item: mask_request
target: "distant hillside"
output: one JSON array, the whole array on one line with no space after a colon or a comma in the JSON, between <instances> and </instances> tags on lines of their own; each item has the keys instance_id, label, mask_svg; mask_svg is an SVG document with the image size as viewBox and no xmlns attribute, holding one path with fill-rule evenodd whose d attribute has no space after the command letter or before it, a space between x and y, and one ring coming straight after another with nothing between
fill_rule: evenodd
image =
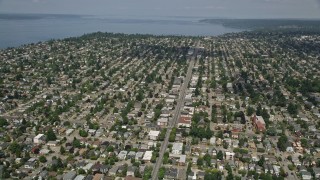
<instances>
[{"instance_id":1,"label":"distant hillside","mask_svg":"<svg viewBox=\"0 0 320 180\"><path fill-rule=\"evenodd\" d=\"M76 15L62 14L0 14L0 19L11 20L29 20L42 19L46 19L63 18L77 18L81 17L80 15Z\"/></svg>"},{"instance_id":2,"label":"distant hillside","mask_svg":"<svg viewBox=\"0 0 320 180\"><path fill-rule=\"evenodd\" d=\"M255 30L268 29L276 30L279 29L294 29L315 30L319 30L320 32L320 20L312 20L292 19L202 19L204 20L200 20L200 22L216 24L221 24L226 27L241 29Z\"/></svg>"}]
</instances>

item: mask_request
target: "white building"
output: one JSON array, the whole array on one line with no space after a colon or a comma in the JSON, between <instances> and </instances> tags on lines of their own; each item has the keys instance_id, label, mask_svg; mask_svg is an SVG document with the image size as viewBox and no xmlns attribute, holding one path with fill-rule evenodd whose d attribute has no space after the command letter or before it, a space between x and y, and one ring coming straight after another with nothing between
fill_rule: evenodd
<instances>
[{"instance_id":1,"label":"white building","mask_svg":"<svg viewBox=\"0 0 320 180\"><path fill-rule=\"evenodd\" d=\"M183 147L183 143L173 143L172 150L172 154L182 154Z\"/></svg>"},{"instance_id":2,"label":"white building","mask_svg":"<svg viewBox=\"0 0 320 180\"><path fill-rule=\"evenodd\" d=\"M215 138L214 136L210 138L210 145L215 145L216 141L216 136Z\"/></svg>"},{"instance_id":3,"label":"white building","mask_svg":"<svg viewBox=\"0 0 320 180\"><path fill-rule=\"evenodd\" d=\"M74 129L69 129L67 130L66 131L66 136L67 136L71 135L74 131Z\"/></svg>"},{"instance_id":4,"label":"white building","mask_svg":"<svg viewBox=\"0 0 320 180\"><path fill-rule=\"evenodd\" d=\"M310 172L304 171L302 172L301 173L302 180L311 180L312 178L312 176Z\"/></svg>"},{"instance_id":5,"label":"white building","mask_svg":"<svg viewBox=\"0 0 320 180\"><path fill-rule=\"evenodd\" d=\"M149 139L152 140L157 140L158 137L160 133L160 131L150 131L149 134Z\"/></svg>"},{"instance_id":6,"label":"white building","mask_svg":"<svg viewBox=\"0 0 320 180\"><path fill-rule=\"evenodd\" d=\"M126 151L120 151L119 155L118 153L118 158L121 160L127 159L126 158L128 152Z\"/></svg>"},{"instance_id":7,"label":"white building","mask_svg":"<svg viewBox=\"0 0 320 180\"><path fill-rule=\"evenodd\" d=\"M157 125L162 127L166 127L168 123L168 118L161 118L157 120Z\"/></svg>"},{"instance_id":8,"label":"white building","mask_svg":"<svg viewBox=\"0 0 320 180\"><path fill-rule=\"evenodd\" d=\"M153 151L146 151L142 159L143 161L150 162L151 160Z\"/></svg>"},{"instance_id":9,"label":"white building","mask_svg":"<svg viewBox=\"0 0 320 180\"><path fill-rule=\"evenodd\" d=\"M93 163L89 163L81 169L85 170L87 172L91 170L94 165Z\"/></svg>"},{"instance_id":10,"label":"white building","mask_svg":"<svg viewBox=\"0 0 320 180\"><path fill-rule=\"evenodd\" d=\"M39 134L33 138L33 142L37 144L40 144L45 143L46 138L44 134Z\"/></svg>"},{"instance_id":11,"label":"white building","mask_svg":"<svg viewBox=\"0 0 320 180\"><path fill-rule=\"evenodd\" d=\"M226 85L228 90L232 93L233 93L233 87L232 83L227 83L227 85Z\"/></svg>"},{"instance_id":12,"label":"white building","mask_svg":"<svg viewBox=\"0 0 320 180\"><path fill-rule=\"evenodd\" d=\"M227 160L233 160L235 154L236 153L232 152L227 151L226 153L225 151L226 159Z\"/></svg>"},{"instance_id":13,"label":"white building","mask_svg":"<svg viewBox=\"0 0 320 180\"><path fill-rule=\"evenodd\" d=\"M280 166L274 165L273 164L273 169L275 174L278 176L280 175Z\"/></svg>"},{"instance_id":14,"label":"white building","mask_svg":"<svg viewBox=\"0 0 320 180\"><path fill-rule=\"evenodd\" d=\"M79 175L77 176L76 176L74 180L83 180L87 177L83 175Z\"/></svg>"},{"instance_id":15,"label":"white building","mask_svg":"<svg viewBox=\"0 0 320 180\"><path fill-rule=\"evenodd\" d=\"M135 160L141 160L143 157L144 153L142 152L137 152L135 156Z\"/></svg>"}]
</instances>

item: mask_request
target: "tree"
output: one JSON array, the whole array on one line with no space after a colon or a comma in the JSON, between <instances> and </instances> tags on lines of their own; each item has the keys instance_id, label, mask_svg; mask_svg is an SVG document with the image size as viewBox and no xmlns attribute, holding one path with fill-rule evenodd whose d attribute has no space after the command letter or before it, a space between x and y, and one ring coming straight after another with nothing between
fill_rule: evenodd
<instances>
[{"instance_id":1,"label":"tree","mask_svg":"<svg viewBox=\"0 0 320 180\"><path fill-rule=\"evenodd\" d=\"M265 159L263 155L258 162L258 165L262 167L265 162Z\"/></svg>"},{"instance_id":2,"label":"tree","mask_svg":"<svg viewBox=\"0 0 320 180\"><path fill-rule=\"evenodd\" d=\"M106 152L113 152L114 151L114 147L112 146L108 146L106 150L108 151Z\"/></svg>"},{"instance_id":3,"label":"tree","mask_svg":"<svg viewBox=\"0 0 320 180\"><path fill-rule=\"evenodd\" d=\"M249 106L247 109L247 116L249 116L253 115L254 111L255 112L254 108Z\"/></svg>"},{"instance_id":4,"label":"tree","mask_svg":"<svg viewBox=\"0 0 320 180\"><path fill-rule=\"evenodd\" d=\"M291 115L297 115L298 113L298 105L291 103L290 102L287 109L288 111Z\"/></svg>"},{"instance_id":5,"label":"tree","mask_svg":"<svg viewBox=\"0 0 320 180\"><path fill-rule=\"evenodd\" d=\"M220 151L218 151L217 155L217 159L222 160L223 160L223 153L220 149Z\"/></svg>"},{"instance_id":6,"label":"tree","mask_svg":"<svg viewBox=\"0 0 320 180\"><path fill-rule=\"evenodd\" d=\"M270 116L268 112L264 107L261 113L261 115L265 120L270 118Z\"/></svg>"},{"instance_id":7,"label":"tree","mask_svg":"<svg viewBox=\"0 0 320 180\"><path fill-rule=\"evenodd\" d=\"M5 179L10 178L10 169L9 171L8 166L4 165L2 171L2 173L0 175L0 179L3 179L1 178Z\"/></svg>"},{"instance_id":8,"label":"tree","mask_svg":"<svg viewBox=\"0 0 320 180\"><path fill-rule=\"evenodd\" d=\"M206 173L204 177L204 180L213 180L217 179L218 180L222 178L222 176L220 172L216 173Z\"/></svg>"},{"instance_id":9,"label":"tree","mask_svg":"<svg viewBox=\"0 0 320 180\"><path fill-rule=\"evenodd\" d=\"M17 154L15 155L20 156L22 150L22 146L18 143L16 141L12 142L9 146L9 151L12 153Z\"/></svg>"},{"instance_id":10,"label":"tree","mask_svg":"<svg viewBox=\"0 0 320 180\"><path fill-rule=\"evenodd\" d=\"M81 168L78 170L78 174L86 174L85 170Z\"/></svg>"},{"instance_id":11,"label":"tree","mask_svg":"<svg viewBox=\"0 0 320 180\"><path fill-rule=\"evenodd\" d=\"M236 108L239 109L240 109L240 104L238 100L236 103Z\"/></svg>"},{"instance_id":12,"label":"tree","mask_svg":"<svg viewBox=\"0 0 320 180\"><path fill-rule=\"evenodd\" d=\"M257 108L256 113L257 116L261 116L262 114L262 108L260 103Z\"/></svg>"},{"instance_id":13,"label":"tree","mask_svg":"<svg viewBox=\"0 0 320 180\"><path fill-rule=\"evenodd\" d=\"M163 128L160 133L159 136L158 140L159 139L161 141L162 141L166 138L165 137L167 130L166 128Z\"/></svg>"},{"instance_id":14,"label":"tree","mask_svg":"<svg viewBox=\"0 0 320 180\"><path fill-rule=\"evenodd\" d=\"M288 140L287 136L283 135L278 139L277 146L278 147L280 151L286 151L287 145L286 147Z\"/></svg>"},{"instance_id":15,"label":"tree","mask_svg":"<svg viewBox=\"0 0 320 180\"><path fill-rule=\"evenodd\" d=\"M47 141L55 141L57 138L52 128L49 128L49 129L46 134L46 137Z\"/></svg>"},{"instance_id":16,"label":"tree","mask_svg":"<svg viewBox=\"0 0 320 180\"><path fill-rule=\"evenodd\" d=\"M247 141L247 139L245 138L240 138L239 140L239 144L237 144L241 147L245 146L244 145Z\"/></svg>"},{"instance_id":17,"label":"tree","mask_svg":"<svg viewBox=\"0 0 320 180\"><path fill-rule=\"evenodd\" d=\"M0 127L6 126L10 124L8 122L5 118L0 117Z\"/></svg>"},{"instance_id":18,"label":"tree","mask_svg":"<svg viewBox=\"0 0 320 180\"><path fill-rule=\"evenodd\" d=\"M307 139L304 138L300 140L301 142L302 147L307 148L309 146L308 143Z\"/></svg>"},{"instance_id":19,"label":"tree","mask_svg":"<svg viewBox=\"0 0 320 180\"><path fill-rule=\"evenodd\" d=\"M51 168L49 169L56 172L57 171L60 169L64 168L65 166L65 164L63 164L61 158L57 158L56 161L57 159L57 163L56 164L52 164Z\"/></svg>"},{"instance_id":20,"label":"tree","mask_svg":"<svg viewBox=\"0 0 320 180\"><path fill-rule=\"evenodd\" d=\"M138 95L136 96L136 100L140 102L144 99L144 93L141 89L138 91Z\"/></svg>"},{"instance_id":21,"label":"tree","mask_svg":"<svg viewBox=\"0 0 320 180\"><path fill-rule=\"evenodd\" d=\"M265 174L264 175L262 178L262 180L273 180L272 175L269 173Z\"/></svg>"},{"instance_id":22,"label":"tree","mask_svg":"<svg viewBox=\"0 0 320 180\"><path fill-rule=\"evenodd\" d=\"M62 145L60 148L60 153L63 155L66 151L64 147Z\"/></svg>"},{"instance_id":23,"label":"tree","mask_svg":"<svg viewBox=\"0 0 320 180\"><path fill-rule=\"evenodd\" d=\"M221 130L217 132L216 137L222 139L223 139L223 132Z\"/></svg>"},{"instance_id":24,"label":"tree","mask_svg":"<svg viewBox=\"0 0 320 180\"><path fill-rule=\"evenodd\" d=\"M158 175L159 179L163 179L165 175L165 171L166 171L165 167L161 167L159 170L159 177Z\"/></svg>"},{"instance_id":25,"label":"tree","mask_svg":"<svg viewBox=\"0 0 320 180\"><path fill-rule=\"evenodd\" d=\"M203 164L203 160L200 156L197 161L197 165L200 166L204 165Z\"/></svg>"},{"instance_id":26,"label":"tree","mask_svg":"<svg viewBox=\"0 0 320 180\"><path fill-rule=\"evenodd\" d=\"M191 173L193 171L191 170L192 164L190 163L188 163L187 170L187 175Z\"/></svg>"},{"instance_id":27,"label":"tree","mask_svg":"<svg viewBox=\"0 0 320 180\"><path fill-rule=\"evenodd\" d=\"M267 129L266 133L270 136L275 136L277 134L276 130L277 129L273 127L268 129Z\"/></svg>"},{"instance_id":28,"label":"tree","mask_svg":"<svg viewBox=\"0 0 320 180\"><path fill-rule=\"evenodd\" d=\"M234 180L234 176L233 175L231 166L228 164L226 165L226 169L228 172L228 174L226 178L228 180Z\"/></svg>"},{"instance_id":29,"label":"tree","mask_svg":"<svg viewBox=\"0 0 320 180\"><path fill-rule=\"evenodd\" d=\"M169 142L174 142L175 141L176 133L176 128L172 128L172 129L171 133L170 131Z\"/></svg>"},{"instance_id":30,"label":"tree","mask_svg":"<svg viewBox=\"0 0 320 180\"><path fill-rule=\"evenodd\" d=\"M39 159L40 162L43 163L47 162L47 160L45 156L40 156Z\"/></svg>"},{"instance_id":31,"label":"tree","mask_svg":"<svg viewBox=\"0 0 320 180\"><path fill-rule=\"evenodd\" d=\"M223 147L224 149L228 149L229 146L227 142L225 141L223 141Z\"/></svg>"},{"instance_id":32,"label":"tree","mask_svg":"<svg viewBox=\"0 0 320 180\"><path fill-rule=\"evenodd\" d=\"M72 143L73 147L80 148L81 146L81 145L80 141L76 138L74 136L73 142Z\"/></svg>"},{"instance_id":33,"label":"tree","mask_svg":"<svg viewBox=\"0 0 320 180\"><path fill-rule=\"evenodd\" d=\"M143 176L143 180L149 180L151 178L152 174L152 167L147 166L145 169Z\"/></svg>"},{"instance_id":34,"label":"tree","mask_svg":"<svg viewBox=\"0 0 320 180\"><path fill-rule=\"evenodd\" d=\"M195 89L195 96L199 96L200 95L200 91L198 87Z\"/></svg>"},{"instance_id":35,"label":"tree","mask_svg":"<svg viewBox=\"0 0 320 180\"><path fill-rule=\"evenodd\" d=\"M134 173L134 176L138 178L141 178L142 176L139 170L139 169L138 167Z\"/></svg>"},{"instance_id":36,"label":"tree","mask_svg":"<svg viewBox=\"0 0 320 180\"><path fill-rule=\"evenodd\" d=\"M203 159L206 163L208 167L209 166L211 165L211 156L207 153L206 153L203 158Z\"/></svg>"},{"instance_id":37,"label":"tree","mask_svg":"<svg viewBox=\"0 0 320 180\"><path fill-rule=\"evenodd\" d=\"M79 135L82 137L87 137L88 136L88 132L82 129L79 130Z\"/></svg>"},{"instance_id":38,"label":"tree","mask_svg":"<svg viewBox=\"0 0 320 180\"><path fill-rule=\"evenodd\" d=\"M282 177L286 177L287 175L284 170L282 166L280 169L280 174Z\"/></svg>"}]
</instances>

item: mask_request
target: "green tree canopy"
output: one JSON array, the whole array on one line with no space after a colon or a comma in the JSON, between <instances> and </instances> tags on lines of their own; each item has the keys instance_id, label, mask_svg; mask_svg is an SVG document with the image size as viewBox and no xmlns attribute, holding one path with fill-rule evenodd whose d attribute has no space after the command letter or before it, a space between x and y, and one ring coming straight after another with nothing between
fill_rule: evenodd
<instances>
[{"instance_id":1,"label":"green tree canopy","mask_svg":"<svg viewBox=\"0 0 320 180\"><path fill-rule=\"evenodd\" d=\"M286 151L288 139L287 136L283 135L278 139L277 146L278 147L280 151Z\"/></svg>"},{"instance_id":2,"label":"green tree canopy","mask_svg":"<svg viewBox=\"0 0 320 180\"><path fill-rule=\"evenodd\" d=\"M46 137L47 141L55 141L57 138L52 128L49 128L49 129L46 134Z\"/></svg>"}]
</instances>

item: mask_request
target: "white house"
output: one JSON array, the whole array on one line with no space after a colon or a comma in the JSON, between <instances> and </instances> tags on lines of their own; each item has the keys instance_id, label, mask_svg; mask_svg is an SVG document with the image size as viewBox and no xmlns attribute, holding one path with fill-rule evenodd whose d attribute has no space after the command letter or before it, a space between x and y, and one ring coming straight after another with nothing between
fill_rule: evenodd
<instances>
[{"instance_id":1,"label":"white house","mask_svg":"<svg viewBox=\"0 0 320 180\"><path fill-rule=\"evenodd\" d=\"M58 145L58 141L48 141L47 144L49 146L56 147Z\"/></svg>"},{"instance_id":2,"label":"white house","mask_svg":"<svg viewBox=\"0 0 320 180\"><path fill-rule=\"evenodd\" d=\"M118 158L121 160L127 159L126 158L128 152L126 151L120 151L119 155L118 153Z\"/></svg>"},{"instance_id":3,"label":"white house","mask_svg":"<svg viewBox=\"0 0 320 180\"><path fill-rule=\"evenodd\" d=\"M320 179L320 168L313 168L313 169L315 176L316 179Z\"/></svg>"},{"instance_id":4,"label":"white house","mask_svg":"<svg viewBox=\"0 0 320 180\"><path fill-rule=\"evenodd\" d=\"M290 146L286 148L286 151L289 153L294 153L294 148Z\"/></svg>"},{"instance_id":5,"label":"white house","mask_svg":"<svg viewBox=\"0 0 320 180\"><path fill-rule=\"evenodd\" d=\"M226 160L233 160L235 154L236 153L227 151L225 152L226 158Z\"/></svg>"},{"instance_id":6,"label":"white house","mask_svg":"<svg viewBox=\"0 0 320 180\"><path fill-rule=\"evenodd\" d=\"M71 135L74 131L74 129L70 129L66 130L65 134L66 132L66 136L67 136Z\"/></svg>"},{"instance_id":7,"label":"white house","mask_svg":"<svg viewBox=\"0 0 320 180\"><path fill-rule=\"evenodd\" d=\"M142 152L137 152L135 156L135 160L141 160L143 157L144 153Z\"/></svg>"},{"instance_id":8,"label":"white house","mask_svg":"<svg viewBox=\"0 0 320 180\"><path fill-rule=\"evenodd\" d=\"M150 162L151 160L153 151L146 151L142 159L142 160L146 162Z\"/></svg>"},{"instance_id":9,"label":"white house","mask_svg":"<svg viewBox=\"0 0 320 180\"><path fill-rule=\"evenodd\" d=\"M161 118L157 120L157 125L162 127L166 127L168 123L168 118Z\"/></svg>"},{"instance_id":10,"label":"white house","mask_svg":"<svg viewBox=\"0 0 320 180\"><path fill-rule=\"evenodd\" d=\"M311 173L306 171L307 172L304 171L302 172L301 173L302 179L305 180L311 180L312 178L312 177Z\"/></svg>"},{"instance_id":11,"label":"white house","mask_svg":"<svg viewBox=\"0 0 320 180\"><path fill-rule=\"evenodd\" d=\"M232 83L227 83L227 88L232 94L233 92L233 87Z\"/></svg>"},{"instance_id":12,"label":"white house","mask_svg":"<svg viewBox=\"0 0 320 180\"><path fill-rule=\"evenodd\" d=\"M273 166L274 173L278 176L279 176L280 172L280 166L274 165Z\"/></svg>"},{"instance_id":13,"label":"white house","mask_svg":"<svg viewBox=\"0 0 320 180\"><path fill-rule=\"evenodd\" d=\"M183 147L183 143L173 143L172 150L172 154L182 154Z\"/></svg>"},{"instance_id":14,"label":"white house","mask_svg":"<svg viewBox=\"0 0 320 180\"><path fill-rule=\"evenodd\" d=\"M93 163L88 163L87 165L83 167L83 171L84 169L87 173L90 169L91 170L94 165Z\"/></svg>"},{"instance_id":15,"label":"white house","mask_svg":"<svg viewBox=\"0 0 320 180\"><path fill-rule=\"evenodd\" d=\"M45 142L46 138L44 134L39 134L33 138L33 142L37 144L41 144Z\"/></svg>"},{"instance_id":16,"label":"white house","mask_svg":"<svg viewBox=\"0 0 320 180\"><path fill-rule=\"evenodd\" d=\"M210 138L210 145L215 145L216 141L216 136L215 138L214 136Z\"/></svg>"},{"instance_id":17,"label":"white house","mask_svg":"<svg viewBox=\"0 0 320 180\"><path fill-rule=\"evenodd\" d=\"M149 133L149 139L152 140L157 140L158 137L160 133L160 131L155 131L151 130Z\"/></svg>"}]
</instances>

